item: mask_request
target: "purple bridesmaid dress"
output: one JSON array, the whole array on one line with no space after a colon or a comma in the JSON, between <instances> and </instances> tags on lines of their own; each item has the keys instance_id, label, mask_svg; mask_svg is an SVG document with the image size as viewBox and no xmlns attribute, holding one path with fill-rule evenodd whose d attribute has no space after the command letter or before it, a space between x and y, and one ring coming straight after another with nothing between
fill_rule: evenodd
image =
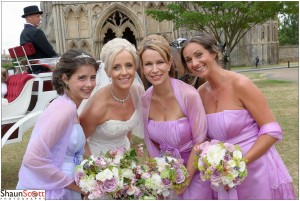
<instances>
[{"instance_id":1,"label":"purple bridesmaid dress","mask_svg":"<svg viewBox=\"0 0 300 201\"><path fill-rule=\"evenodd\" d=\"M295 199L295 196L291 178L286 167L274 146L272 146L265 154L258 159L250 163L247 167L248 171L248 175L241 185L236 187L238 199L246 200L251 199L251 200L260 199ZM260 128L247 110L226 110L224 111L207 115L208 133L209 138L218 140L234 144L238 144L241 148L244 154L250 149L257 139Z\"/></svg>"},{"instance_id":2,"label":"purple bridesmaid dress","mask_svg":"<svg viewBox=\"0 0 300 201\"><path fill-rule=\"evenodd\" d=\"M180 119L172 121L159 122L151 120L150 119L147 126L148 130L149 136L153 142L158 143L162 152L167 150L172 152L175 156L179 154L184 161L184 165L186 165L191 151L193 147L192 138L192 133L189 122L188 118L185 117ZM213 192L210 186L210 182L204 182L200 180L199 170L194 175L192 180L188 188L182 195L178 196L178 199L186 199L184 200L191 199L213 199Z\"/></svg>"}]
</instances>

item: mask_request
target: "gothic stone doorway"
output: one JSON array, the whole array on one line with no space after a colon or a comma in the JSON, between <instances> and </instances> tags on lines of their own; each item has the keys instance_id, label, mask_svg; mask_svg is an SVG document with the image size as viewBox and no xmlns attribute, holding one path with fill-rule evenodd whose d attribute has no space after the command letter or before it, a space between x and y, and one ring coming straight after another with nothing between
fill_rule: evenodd
<instances>
[{"instance_id":1,"label":"gothic stone doorway","mask_svg":"<svg viewBox=\"0 0 300 201\"><path fill-rule=\"evenodd\" d=\"M126 39L134 45L137 46L137 43L135 35L136 29L132 21L128 16L123 13L119 11L115 11L114 13L109 16L105 22L102 27L102 30L105 30L104 35L103 41L103 45L107 43L109 41L117 37Z\"/></svg>"}]
</instances>

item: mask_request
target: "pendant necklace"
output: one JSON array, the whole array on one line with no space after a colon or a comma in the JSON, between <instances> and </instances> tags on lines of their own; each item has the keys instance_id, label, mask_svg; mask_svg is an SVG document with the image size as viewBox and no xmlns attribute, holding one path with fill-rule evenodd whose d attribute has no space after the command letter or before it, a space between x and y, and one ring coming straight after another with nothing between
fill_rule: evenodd
<instances>
[{"instance_id":1,"label":"pendant necklace","mask_svg":"<svg viewBox=\"0 0 300 201\"><path fill-rule=\"evenodd\" d=\"M111 88L111 93L114 100L123 104L122 105L124 108L124 103L128 100L129 96L129 92L126 98L122 99L117 98L114 94Z\"/></svg>"},{"instance_id":2,"label":"pendant necklace","mask_svg":"<svg viewBox=\"0 0 300 201\"><path fill-rule=\"evenodd\" d=\"M162 106L164 111L168 110L167 109L167 106L164 105L161 100L159 96L158 95L159 102Z\"/></svg>"}]
</instances>

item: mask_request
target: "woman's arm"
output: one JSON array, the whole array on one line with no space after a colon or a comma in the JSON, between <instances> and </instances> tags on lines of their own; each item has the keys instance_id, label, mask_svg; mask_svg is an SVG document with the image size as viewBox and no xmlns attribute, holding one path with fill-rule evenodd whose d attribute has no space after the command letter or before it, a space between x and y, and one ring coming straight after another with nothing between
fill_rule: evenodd
<instances>
[{"instance_id":1,"label":"woman's arm","mask_svg":"<svg viewBox=\"0 0 300 201\"><path fill-rule=\"evenodd\" d=\"M185 94L184 101L185 99L184 103L187 109L187 116L189 119L190 124L192 132L192 138L193 144L194 146L199 144L206 140L207 136L207 123L205 111L199 94L197 90L191 89L190 93ZM195 157L196 152L194 148L192 148L186 167L189 175L188 178L188 182L190 182L194 175L196 171L195 162ZM176 193L180 194L184 192L188 186L185 186L187 187L181 189Z\"/></svg>"},{"instance_id":2,"label":"woman's arm","mask_svg":"<svg viewBox=\"0 0 300 201\"><path fill-rule=\"evenodd\" d=\"M105 108L101 106L103 101L101 98L99 92L101 91L99 91L93 96L92 96L83 109L79 117L81 125L85 134L87 140L92 134L93 134L97 126L101 123L103 118L104 118L105 112Z\"/></svg>"},{"instance_id":3,"label":"woman's arm","mask_svg":"<svg viewBox=\"0 0 300 201\"><path fill-rule=\"evenodd\" d=\"M235 86L235 90L238 94L238 98L240 99L244 106L250 113L259 126L260 128L264 125L268 123L276 121L269 107L266 99L262 92L258 88L252 81L244 77L240 77ZM250 163L256 160L266 153L271 146L278 141L278 139L269 135L266 133L259 136L255 143L248 151L244 156L249 164Z\"/></svg>"},{"instance_id":4,"label":"woman's arm","mask_svg":"<svg viewBox=\"0 0 300 201\"><path fill-rule=\"evenodd\" d=\"M192 148L186 167L188 173L187 182L188 180L187 185L180 189L175 192L179 195L180 195L185 192L185 191L188 187L189 186L192 179L196 171L196 169L195 165L194 165L196 161L195 162L195 157L194 157L196 153L195 149L193 148Z\"/></svg>"}]
</instances>

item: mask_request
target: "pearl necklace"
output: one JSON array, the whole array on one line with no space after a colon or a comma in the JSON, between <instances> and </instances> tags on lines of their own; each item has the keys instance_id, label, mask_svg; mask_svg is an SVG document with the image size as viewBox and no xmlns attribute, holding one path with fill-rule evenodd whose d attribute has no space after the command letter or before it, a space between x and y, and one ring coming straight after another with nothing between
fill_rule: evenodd
<instances>
[{"instance_id":1,"label":"pearl necklace","mask_svg":"<svg viewBox=\"0 0 300 201\"><path fill-rule=\"evenodd\" d=\"M122 103L123 107L124 107L124 103L128 100L129 96L129 92L126 98L124 99L120 99L115 96L111 88L111 93L115 101Z\"/></svg>"}]
</instances>

